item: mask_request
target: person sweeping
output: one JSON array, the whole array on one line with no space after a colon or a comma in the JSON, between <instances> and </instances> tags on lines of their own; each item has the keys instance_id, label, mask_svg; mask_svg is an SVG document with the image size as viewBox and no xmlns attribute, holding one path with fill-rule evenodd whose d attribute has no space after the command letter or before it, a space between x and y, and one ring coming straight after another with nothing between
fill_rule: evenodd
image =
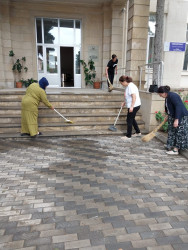
<instances>
[{"instance_id":1,"label":"person sweeping","mask_svg":"<svg viewBox=\"0 0 188 250\"><path fill-rule=\"evenodd\" d=\"M125 90L125 101L124 103L123 101L122 106L125 106L125 102L126 103L128 109L127 116L127 131L126 136L122 137L121 138L121 139L126 140L130 140L132 136L141 136L141 133L135 118L136 116L137 111L140 109L141 103L141 102L138 89L136 85L132 82L132 78L128 76L122 76L119 78L119 82L120 82L122 86L126 87ZM135 131L136 132L132 135L132 125L134 127Z\"/></svg>"},{"instance_id":2,"label":"person sweeping","mask_svg":"<svg viewBox=\"0 0 188 250\"><path fill-rule=\"evenodd\" d=\"M165 110L168 115L168 136L167 143L166 147L171 150L166 151L167 154L172 155L178 155L180 149L185 150L183 149L188 149L188 112L183 103L180 97L177 93L171 92L170 91L170 87L168 86L162 86L158 88L158 93L160 97L165 98Z\"/></svg>"},{"instance_id":3,"label":"person sweeping","mask_svg":"<svg viewBox=\"0 0 188 250\"><path fill-rule=\"evenodd\" d=\"M109 61L105 70L105 74L107 78L108 91L110 92L112 91L114 76L114 74L117 74L117 68L118 60L116 55L114 54L113 53L111 60Z\"/></svg>"},{"instance_id":4,"label":"person sweeping","mask_svg":"<svg viewBox=\"0 0 188 250\"><path fill-rule=\"evenodd\" d=\"M44 77L38 81L40 82L38 83L33 83L27 88L26 93L23 97L22 99L21 108L21 136L28 135L32 137L36 137L37 135L41 135L42 133L38 131L38 107L40 102L42 102L49 108L53 110L54 109L52 105L48 100L45 91L46 88L49 84L46 78Z\"/></svg>"}]
</instances>

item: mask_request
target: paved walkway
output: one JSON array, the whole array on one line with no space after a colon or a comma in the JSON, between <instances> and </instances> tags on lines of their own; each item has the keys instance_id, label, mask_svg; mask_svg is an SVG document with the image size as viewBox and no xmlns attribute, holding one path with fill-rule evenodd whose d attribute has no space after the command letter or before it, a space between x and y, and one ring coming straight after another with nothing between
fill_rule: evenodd
<instances>
[{"instance_id":1,"label":"paved walkway","mask_svg":"<svg viewBox=\"0 0 188 250\"><path fill-rule=\"evenodd\" d=\"M188 161L182 156L168 156L163 149L163 144L155 139L151 143L143 144L139 138L135 138L130 142L124 142L118 137L83 137L61 138L39 138L35 140L27 139L0 139L0 249L51 250L77 250L123 250L138 249L157 250L188 249Z\"/></svg>"}]
</instances>

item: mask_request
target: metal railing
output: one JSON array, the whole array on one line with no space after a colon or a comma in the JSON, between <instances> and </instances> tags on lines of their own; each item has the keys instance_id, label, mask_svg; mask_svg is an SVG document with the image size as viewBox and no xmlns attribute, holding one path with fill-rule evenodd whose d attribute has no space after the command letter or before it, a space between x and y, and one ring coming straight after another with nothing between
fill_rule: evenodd
<instances>
[{"instance_id":1,"label":"metal railing","mask_svg":"<svg viewBox=\"0 0 188 250\"><path fill-rule=\"evenodd\" d=\"M142 77L144 70L145 72L146 89L147 93L149 91L149 87L152 83L153 85L153 67L154 65L158 65L157 74L157 78L155 82L155 84L159 87L163 85L163 78L164 66L164 62L162 61L159 62L151 63L138 66L139 70L139 89L141 89Z\"/></svg>"}]
</instances>

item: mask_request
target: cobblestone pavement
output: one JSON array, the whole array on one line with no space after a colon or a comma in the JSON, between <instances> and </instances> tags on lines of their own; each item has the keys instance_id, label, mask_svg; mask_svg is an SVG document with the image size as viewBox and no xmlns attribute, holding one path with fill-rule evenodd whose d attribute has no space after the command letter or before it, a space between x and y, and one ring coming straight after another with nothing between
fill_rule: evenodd
<instances>
[{"instance_id":1,"label":"cobblestone pavement","mask_svg":"<svg viewBox=\"0 0 188 250\"><path fill-rule=\"evenodd\" d=\"M0 249L48 250L52 249L57 250L121 250L139 249L155 250L188 249L188 161L181 156L169 156L165 154L162 143L154 139L151 143L143 144L139 138L135 138L131 141L125 142L118 137L83 137L61 138L38 138L34 140L17 139L0 141Z\"/></svg>"}]
</instances>

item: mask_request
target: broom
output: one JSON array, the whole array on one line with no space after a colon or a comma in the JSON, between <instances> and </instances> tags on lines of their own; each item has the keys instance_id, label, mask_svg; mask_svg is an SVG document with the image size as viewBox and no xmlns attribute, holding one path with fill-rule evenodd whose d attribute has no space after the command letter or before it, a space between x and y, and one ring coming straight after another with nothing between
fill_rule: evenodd
<instances>
[{"instance_id":1,"label":"broom","mask_svg":"<svg viewBox=\"0 0 188 250\"><path fill-rule=\"evenodd\" d=\"M142 137L142 141L144 142L148 142L156 136L156 132L164 125L167 120L167 117L165 117L164 121L156 127L153 131L146 135Z\"/></svg>"},{"instance_id":2,"label":"broom","mask_svg":"<svg viewBox=\"0 0 188 250\"><path fill-rule=\"evenodd\" d=\"M64 122L70 123L74 123L70 120L69 120L60 113L54 108L54 111L66 121Z\"/></svg>"},{"instance_id":3,"label":"broom","mask_svg":"<svg viewBox=\"0 0 188 250\"><path fill-rule=\"evenodd\" d=\"M111 92L113 90L113 86L110 81L108 77L107 80L109 84L109 91Z\"/></svg>"}]
</instances>

